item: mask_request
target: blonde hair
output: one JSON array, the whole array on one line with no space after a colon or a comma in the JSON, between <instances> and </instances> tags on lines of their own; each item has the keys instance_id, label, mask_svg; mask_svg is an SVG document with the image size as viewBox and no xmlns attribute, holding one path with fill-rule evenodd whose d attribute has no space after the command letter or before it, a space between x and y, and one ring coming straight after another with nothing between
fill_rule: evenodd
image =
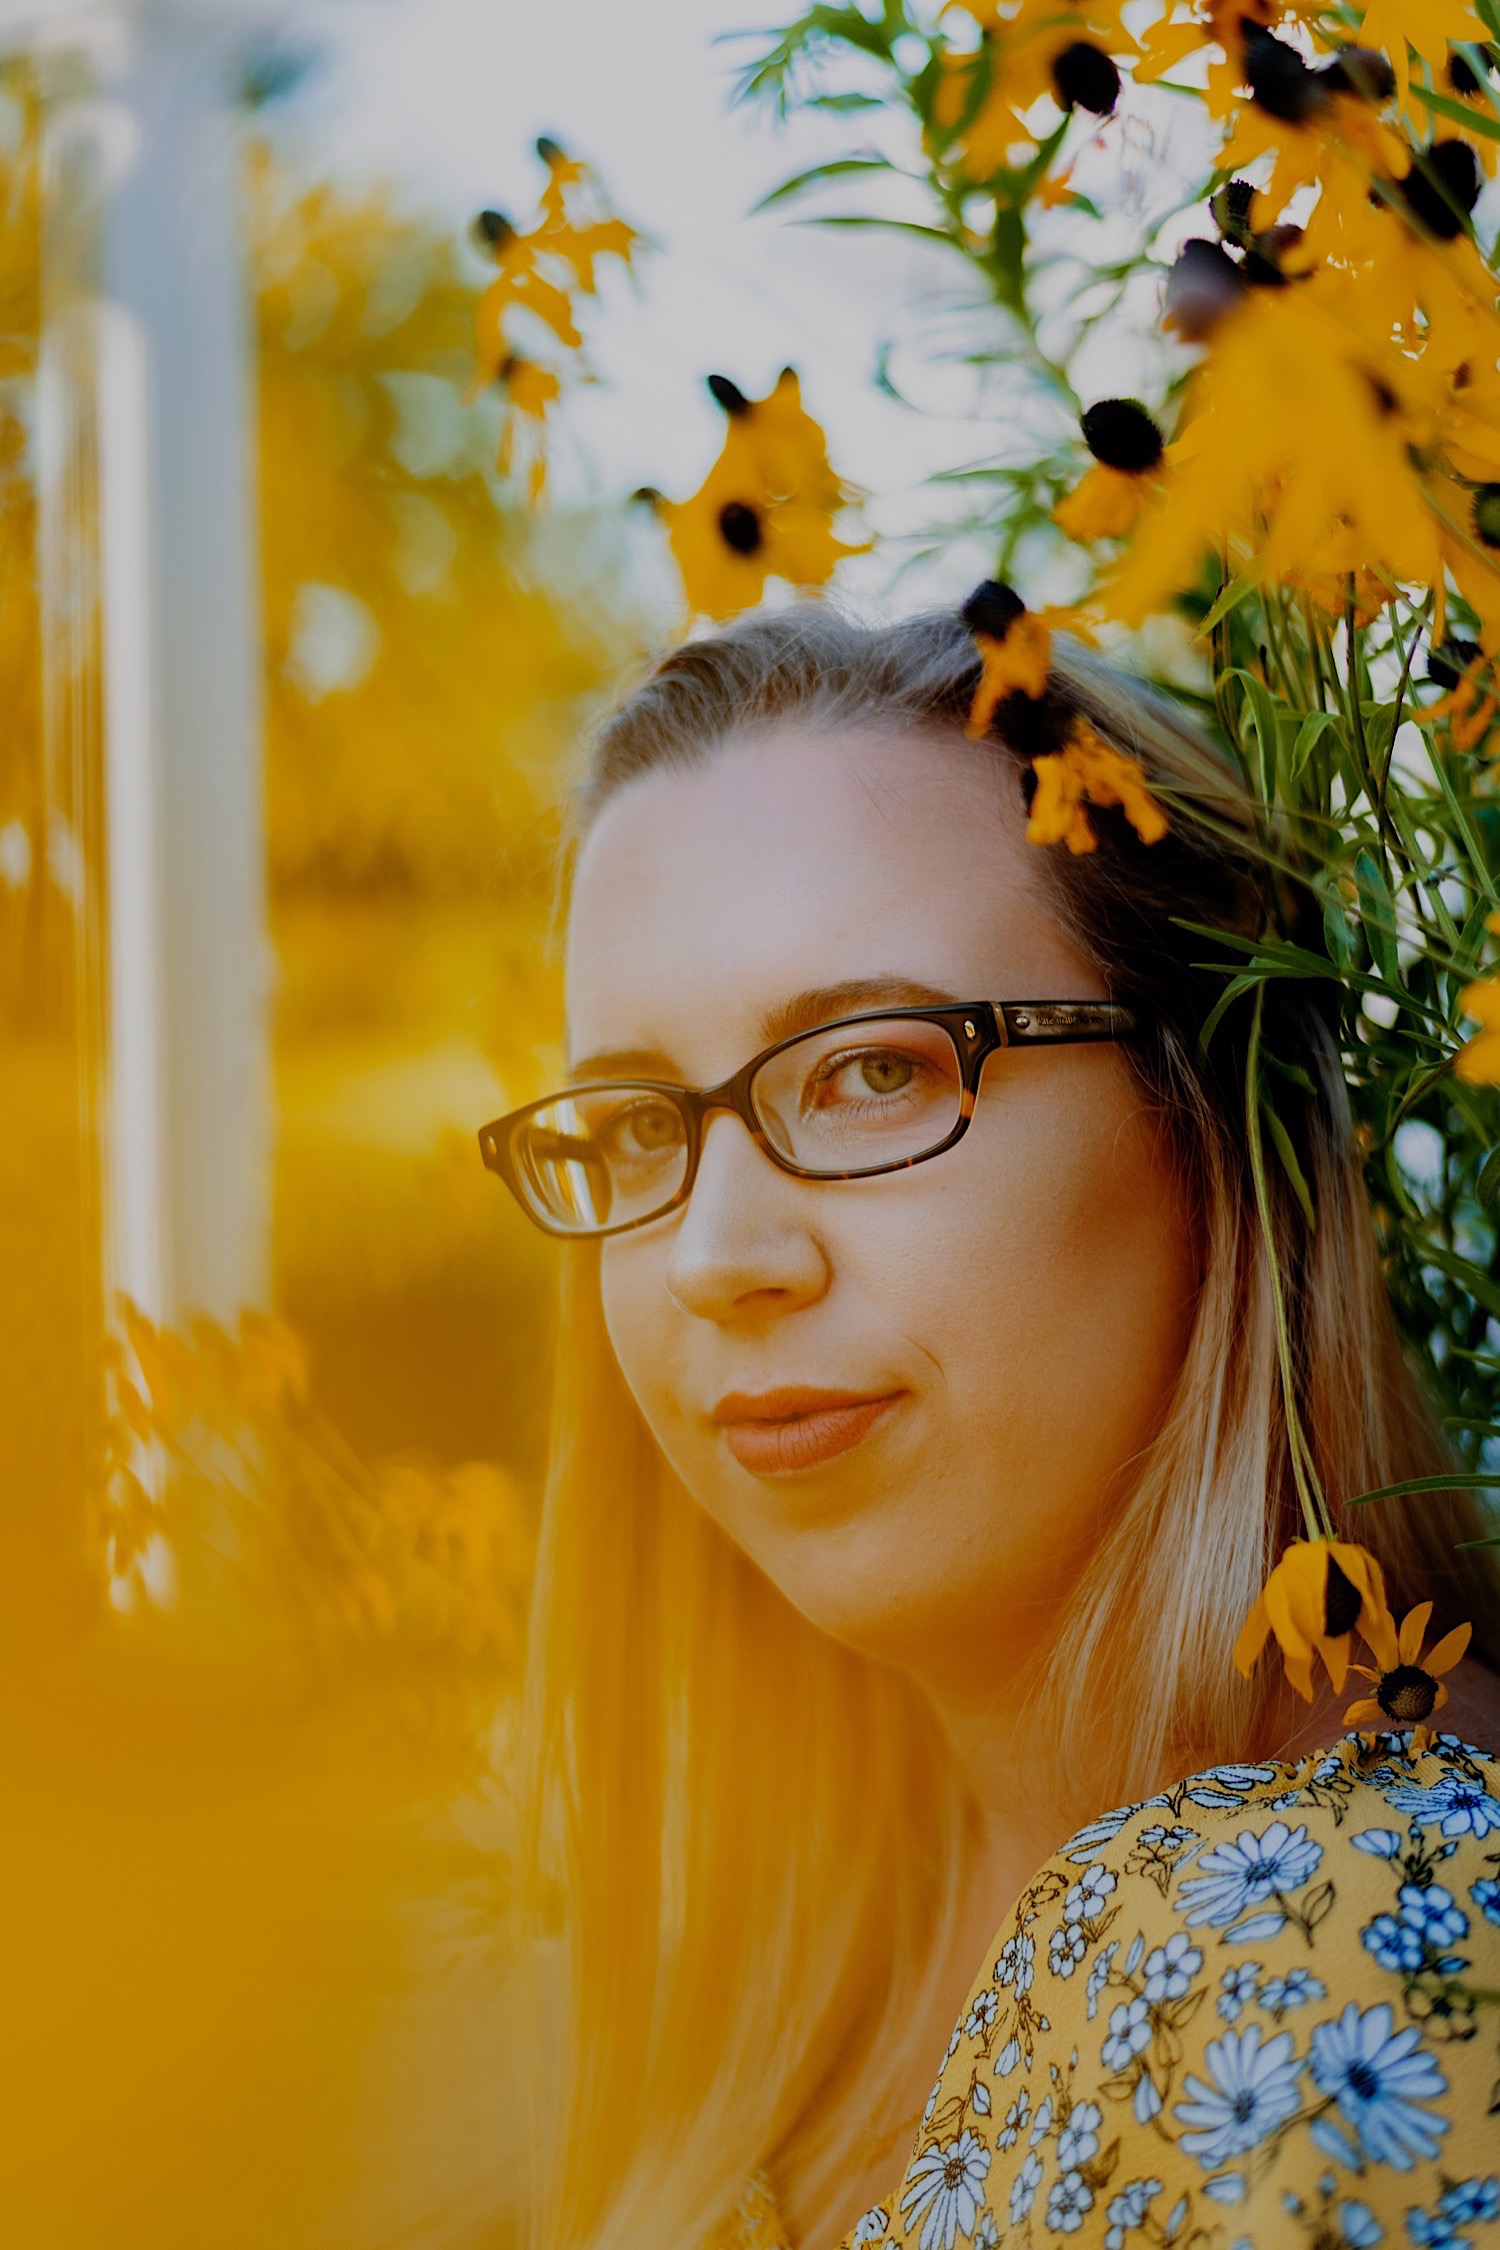
<instances>
[{"instance_id":1,"label":"blonde hair","mask_svg":"<svg viewBox=\"0 0 1500 2250\"><path fill-rule=\"evenodd\" d=\"M571 2027L540 2238L556 2250L694 2250L756 2167L782 2159L827 2182L851 2156L817 2120L921 2006L948 1927L962 1813L944 1742L916 1690L823 1637L741 1555L665 1469L615 1367L599 1313L596 1252L565 1250L554 1445L536 1588L527 1713L534 1898L549 1900L565 1934ZM1230 763L1169 704L1076 649L1057 648L1052 695L1137 759L1172 811L1170 835L1146 848L1114 813L1092 813L1099 849L1047 854L1059 914L1120 999L1141 1005L1149 1031L1130 1059L1170 1135L1201 1231L1201 1286L1186 1358L1160 1428L1073 1601L1066 1640L1035 1696L1058 1776L1104 1774L1113 1802L1147 1795L1168 1773L1248 1753L1263 1719L1270 1666L1251 1684L1234 1674L1227 1653L1275 1555L1298 1532L1262 1238L1253 1200L1245 1130L1246 1006L1228 1010L1205 1053L1197 1035L1224 980L1192 965L1214 949L1173 917L1252 935L1260 929L1268 880L1253 856L1254 807ZM1456 1464L1402 1350L1381 1276L1326 988L1304 982L1270 988L1265 1043L1305 1072L1312 1091L1278 1080L1277 1102L1316 1202L1310 1231L1274 1158L1270 1191L1304 1423L1325 1489L1335 1498ZM733 736L780 726L960 733L978 677L973 641L955 615L868 626L819 601L752 616L669 653L603 723L576 806L576 832L637 775L700 764ZM1457 1494L1360 1508L1346 1529L1381 1557L1397 1603L1428 1596L1495 1650L1498 1605L1486 1558L1454 1553L1477 1519ZM1031 772L1010 706L1013 737L974 746L1025 789ZM1282 914L1298 914L1297 885L1282 883Z\"/></svg>"}]
</instances>

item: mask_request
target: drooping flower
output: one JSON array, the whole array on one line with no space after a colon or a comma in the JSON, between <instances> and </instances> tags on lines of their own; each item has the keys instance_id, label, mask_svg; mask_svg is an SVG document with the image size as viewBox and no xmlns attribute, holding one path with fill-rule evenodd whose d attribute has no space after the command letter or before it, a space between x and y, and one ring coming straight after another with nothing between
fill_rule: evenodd
<instances>
[{"instance_id":1,"label":"drooping flower","mask_svg":"<svg viewBox=\"0 0 1500 2250\"><path fill-rule=\"evenodd\" d=\"M1095 462L1079 484L1053 511L1053 518L1068 537L1082 542L1105 537L1123 537L1132 529L1147 494L1158 482L1165 452L1158 425L1135 400L1106 398L1087 408L1081 419L1081 431Z\"/></svg>"},{"instance_id":2,"label":"drooping flower","mask_svg":"<svg viewBox=\"0 0 1500 2250\"><path fill-rule=\"evenodd\" d=\"M1349 1661L1351 1634L1356 1625L1368 1636L1368 1624L1388 1616L1382 1573L1377 1559L1358 1544L1333 1539L1295 1540L1281 1556L1243 1626L1233 1651L1236 1668L1248 1678L1268 1638L1273 1634L1281 1650L1288 1681L1303 1700L1312 1701L1313 1656L1321 1656L1336 1691L1342 1688Z\"/></svg>"},{"instance_id":3,"label":"drooping flower","mask_svg":"<svg viewBox=\"0 0 1500 2250\"><path fill-rule=\"evenodd\" d=\"M697 614L721 621L757 604L773 576L807 592L826 585L839 561L868 547L840 541L831 521L852 495L829 464L823 430L802 407L797 373L786 367L768 397L752 401L727 377L711 375L708 386L729 420L723 450L696 495L675 503L648 489L640 493L665 523L689 607Z\"/></svg>"},{"instance_id":4,"label":"drooping flower","mask_svg":"<svg viewBox=\"0 0 1500 2250\"><path fill-rule=\"evenodd\" d=\"M1064 843L1074 855L1095 850L1098 839L1084 809L1085 802L1101 807L1119 806L1143 843L1152 845L1168 832L1168 820L1148 787L1140 761L1110 746L1086 719L1075 717L1061 750L1036 755L1032 761L1036 782L1026 834L1029 842L1040 844Z\"/></svg>"},{"instance_id":5,"label":"drooping flower","mask_svg":"<svg viewBox=\"0 0 1500 2250\"><path fill-rule=\"evenodd\" d=\"M1398 1629L1388 1614L1373 1613L1359 1627L1377 1659L1378 1671L1356 1663L1350 1668L1373 1684L1374 1694L1354 1702L1345 1713L1345 1724L1356 1727L1413 1726L1413 1749L1420 1748L1425 1738L1424 1722L1450 1699L1442 1677L1462 1659L1473 1630L1467 1621L1454 1628L1423 1656L1423 1639L1433 1606L1429 1600L1410 1610Z\"/></svg>"},{"instance_id":6,"label":"drooping flower","mask_svg":"<svg viewBox=\"0 0 1500 2250\"><path fill-rule=\"evenodd\" d=\"M969 715L967 733L972 740L980 738L992 722L997 705L1012 694L1022 694L1036 701L1046 692L1050 665L1051 629L1043 614L1032 612L1012 586L987 579L968 598L960 612L980 651L983 670Z\"/></svg>"}]
</instances>

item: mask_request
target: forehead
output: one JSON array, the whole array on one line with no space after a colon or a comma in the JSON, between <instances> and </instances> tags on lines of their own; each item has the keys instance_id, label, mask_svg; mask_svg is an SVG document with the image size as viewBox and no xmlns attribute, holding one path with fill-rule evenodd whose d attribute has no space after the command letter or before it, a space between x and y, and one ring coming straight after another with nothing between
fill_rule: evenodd
<instances>
[{"instance_id":1,"label":"forehead","mask_svg":"<svg viewBox=\"0 0 1500 2250\"><path fill-rule=\"evenodd\" d=\"M1051 909L1037 847L1027 846L1014 769L987 747L905 734L813 734L789 728L733 741L688 771L652 773L627 785L605 806L579 854L569 919L567 976L571 1057L624 1049L654 1050L696 1079L729 1072L761 1041L761 1027L793 994L888 975L948 992L958 998L1088 996L1095 988Z\"/></svg>"}]
</instances>

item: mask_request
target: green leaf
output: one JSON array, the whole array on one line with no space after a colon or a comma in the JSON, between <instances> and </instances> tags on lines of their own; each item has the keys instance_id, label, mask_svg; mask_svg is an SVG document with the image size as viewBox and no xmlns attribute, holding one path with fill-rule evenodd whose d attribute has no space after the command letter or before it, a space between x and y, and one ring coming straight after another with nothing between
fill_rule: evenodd
<instances>
[{"instance_id":1,"label":"green leaf","mask_svg":"<svg viewBox=\"0 0 1500 2250\"><path fill-rule=\"evenodd\" d=\"M1322 735L1330 728L1337 729L1338 722L1334 714L1320 710L1308 714L1299 728L1292 749L1289 765L1290 776L1295 779L1301 775Z\"/></svg>"},{"instance_id":2,"label":"green leaf","mask_svg":"<svg viewBox=\"0 0 1500 2250\"><path fill-rule=\"evenodd\" d=\"M1465 103L1419 86L1413 78L1410 90L1413 98L1419 101L1429 110L1463 125L1466 130L1484 137L1500 140L1500 119Z\"/></svg>"},{"instance_id":3,"label":"green leaf","mask_svg":"<svg viewBox=\"0 0 1500 2250\"><path fill-rule=\"evenodd\" d=\"M1356 856L1354 871L1361 902L1363 923L1373 955L1388 983L1400 989L1402 982L1395 937L1395 907L1383 874L1371 853L1363 848Z\"/></svg>"},{"instance_id":4,"label":"green leaf","mask_svg":"<svg viewBox=\"0 0 1500 2250\"><path fill-rule=\"evenodd\" d=\"M897 170L890 160L880 155L857 155L827 161L791 177L770 191L750 207L750 215L761 213L827 180L853 173Z\"/></svg>"},{"instance_id":5,"label":"green leaf","mask_svg":"<svg viewBox=\"0 0 1500 2250\"><path fill-rule=\"evenodd\" d=\"M1500 1489L1500 1469L1489 1473L1458 1471L1448 1474L1412 1479L1374 1489L1355 1495L1344 1503L1349 1507L1389 1498L1457 1490L1479 1490Z\"/></svg>"},{"instance_id":6,"label":"green leaf","mask_svg":"<svg viewBox=\"0 0 1500 2250\"><path fill-rule=\"evenodd\" d=\"M1475 1195L1482 1204L1493 1205L1500 1194L1500 1146L1489 1151L1480 1168L1475 1185Z\"/></svg>"},{"instance_id":7,"label":"green leaf","mask_svg":"<svg viewBox=\"0 0 1500 2250\"><path fill-rule=\"evenodd\" d=\"M1197 626L1195 637L1203 638L1226 616L1260 585L1263 574L1263 565L1257 558L1223 587L1207 613Z\"/></svg>"},{"instance_id":8,"label":"green leaf","mask_svg":"<svg viewBox=\"0 0 1500 2250\"><path fill-rule=\"evenodd\" d=\"M1311 1192L1283 1123L1270 1103L1262 1097L1261 1112L1294 1192L1312 1229L1316 1229L1316 1215Z\"/></svg>"}]
</instances>

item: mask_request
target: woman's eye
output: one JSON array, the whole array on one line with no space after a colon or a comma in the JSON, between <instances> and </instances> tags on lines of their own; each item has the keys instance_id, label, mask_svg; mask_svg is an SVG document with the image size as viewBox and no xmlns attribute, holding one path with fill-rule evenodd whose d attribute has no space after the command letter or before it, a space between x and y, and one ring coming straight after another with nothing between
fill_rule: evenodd
<instances>
[{"instance_id":1,"label":"woman's eye","mask_svg":"<svg viewBox=\"0 0 1500 2250\"><path fill-rule=\"evenodd\" d=\"M887 1100L913 1090L922 1066L918 1058L897 1050L874 1049L826 1062L811 1091L814 1104L820 1106L848 1102Z\"/></svg>"},{"instance_id":2,"label":"woman's eye","mask_svg":"<svg viewBox=\"0 0 1500 2250\"><path fill-rule=\"evenodd\" d=\"M643 1103L633 1105L614 1119L606 1137L625 1156L657 1155L673 1149L681 1139L681 1123L675 1108L666 1102Z\"/></svg>"}]
</instances>

